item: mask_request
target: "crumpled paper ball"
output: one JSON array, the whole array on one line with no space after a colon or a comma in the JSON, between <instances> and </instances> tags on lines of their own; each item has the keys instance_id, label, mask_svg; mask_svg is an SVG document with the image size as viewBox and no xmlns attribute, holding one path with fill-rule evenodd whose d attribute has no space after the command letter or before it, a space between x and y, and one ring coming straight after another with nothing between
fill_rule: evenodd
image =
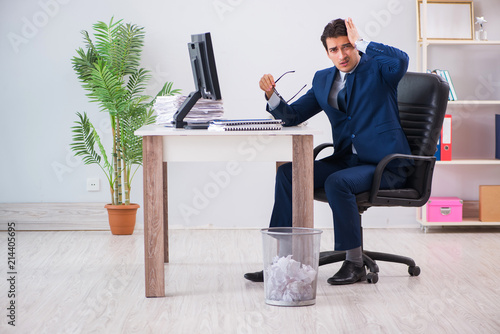
<instances>
[{"instance_id":1,"label":"crumpled paper ball","mask_svg":"<svg viewBox=\"0 0 500 334\"><path fill-rule=\"evenodd\" d=\"M272 300L288 302L294 302L314 299L314 293L313 284L316 278L317 272L311 266L302 264L292 259L292 254L285 257L274 257L272 264L267 267L266 272L266 289L267 299Z\"/></svg>"}]
</instances>

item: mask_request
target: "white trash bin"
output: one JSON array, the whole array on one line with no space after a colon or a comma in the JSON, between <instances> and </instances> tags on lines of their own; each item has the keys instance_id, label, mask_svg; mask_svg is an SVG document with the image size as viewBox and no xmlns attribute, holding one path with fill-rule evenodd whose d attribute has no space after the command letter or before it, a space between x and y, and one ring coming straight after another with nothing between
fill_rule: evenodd
<instances>
[{"instance_id":1,"label":"white trash bin","mask_svg":"<svg viewBox=\"0 0 500 334\"><path fill-rule=\"evenodd\" d=\"M265 298L266 303L270 305L283 306L302 306L315 304L321 234L323 231L311 228L287 227L262 228L263 244L264 276Z\"/></svg>"}]
</instances>

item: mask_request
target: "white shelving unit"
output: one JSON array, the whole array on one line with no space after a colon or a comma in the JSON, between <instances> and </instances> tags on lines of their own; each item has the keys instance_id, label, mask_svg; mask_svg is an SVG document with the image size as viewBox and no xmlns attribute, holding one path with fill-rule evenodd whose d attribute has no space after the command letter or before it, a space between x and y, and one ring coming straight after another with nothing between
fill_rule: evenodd
<instances>
[{"instance_id":1,"label":"white shelving unit","mask_svg":"<svg viewBox=\"0 0 500 334\"><path fill-rule=\"evenodd\" d=\"M428 68L428 49L434 46L471 46L484 47L500 45L500 40L476 41L478 40L456 40L434 39L427 39L427 7L427 0L423 0L422 21L421 34L422 32L422 39L417 41L417 70L424 73ZM483 222L479 220L478 213L478 201L465 201L468 202L464 206L464 218L462 222L427 222L427 218L426 205L417 211L417 218L423 230L427 231L429 227L460 226L474 227L481 226L500 226L500 222ZM441 166L445 168L450 165L473 165L484 166L484 168L498 168L500 174L500 168L496 167L500 164L500 160L494 159L455 159L451 161L437 161L437 167ZM448 102L449 107L472 106L484 107L491 106L500 105L500 100L459 100ZM447 196L455 196L453 193ZM418 0L416 2L418 7Z\"/></svg>"}]
</instances>

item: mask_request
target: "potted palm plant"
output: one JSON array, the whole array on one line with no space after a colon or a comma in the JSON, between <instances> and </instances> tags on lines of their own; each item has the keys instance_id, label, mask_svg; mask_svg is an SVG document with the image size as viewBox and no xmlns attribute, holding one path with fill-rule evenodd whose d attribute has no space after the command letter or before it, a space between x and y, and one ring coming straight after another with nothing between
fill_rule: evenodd
<instances>
[{"instance_id":1,"label":"potted palm plant","mask_svg":"<svg viewBox=\"0 0 500 334\"><path fill-rule=\"evenodd\" d=\"M140 57L144 40L144 28L133 24L124 24L121 19L115 23L112 17L108 25L102 21L94 24L94 41L87 31L82 31L86 48L77 49L77 55L72 58L73 67L91 102L99 103L100 111L109 113L112 131L112 140L111 149L106 150L98 133L86 113L76 113L78 118L72 128L73 134L71 149L75 156L80 156L85 164L97 164L106 175L111 195L111 202L107 206L112 234L132 234L135 226L136 212L140 205L130 202L130 197L132 180L137 170L142 164L142 138L134 135L134 131L144 125L153 123L155 119L153 104L156 98L143 94L150 76L149 71L140 67ZM179 90L172 89L172 82L167 82L156 96L178 94ZM125 212L129 212L132 221L125 223ZM118 214L118 223L125 227L115 226L114 214Z\"/></svg>"}]
</instances>

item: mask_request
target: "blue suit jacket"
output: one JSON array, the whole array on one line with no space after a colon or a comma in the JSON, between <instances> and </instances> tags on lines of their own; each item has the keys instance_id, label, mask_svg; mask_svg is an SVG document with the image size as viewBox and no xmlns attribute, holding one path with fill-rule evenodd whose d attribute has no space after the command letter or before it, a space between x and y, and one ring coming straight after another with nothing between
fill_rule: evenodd
<instances>
[{"instance_id":1,"label":"blue suit jacket","mask_svg":"<svg viewBox=\"0 0 500 334\"><path fill-rule=\"evenodd\" d=\"M410 149L405 135L400 124L397 102L397 86L400 80L406 72L408 65L408 55L401 50L378 43L370 42L365 54L361 54L360 62L352 74L348 75L345 84L347 88L347 112L343 112L328 104L328 96L338 70L334 67L318 71L314 77L311 89L295 102L289 105L282 100L278 107L270 112L275 118L284 120L286 126L292 126L303 122L321 111L326 113L331 124L332 134L335 149L333 155L326 160L342 156L351 150L351 145L354 145L360 160L365 163L377 164L384 156L393 153L410 154Z\"/></svg>"}]
</instances>

